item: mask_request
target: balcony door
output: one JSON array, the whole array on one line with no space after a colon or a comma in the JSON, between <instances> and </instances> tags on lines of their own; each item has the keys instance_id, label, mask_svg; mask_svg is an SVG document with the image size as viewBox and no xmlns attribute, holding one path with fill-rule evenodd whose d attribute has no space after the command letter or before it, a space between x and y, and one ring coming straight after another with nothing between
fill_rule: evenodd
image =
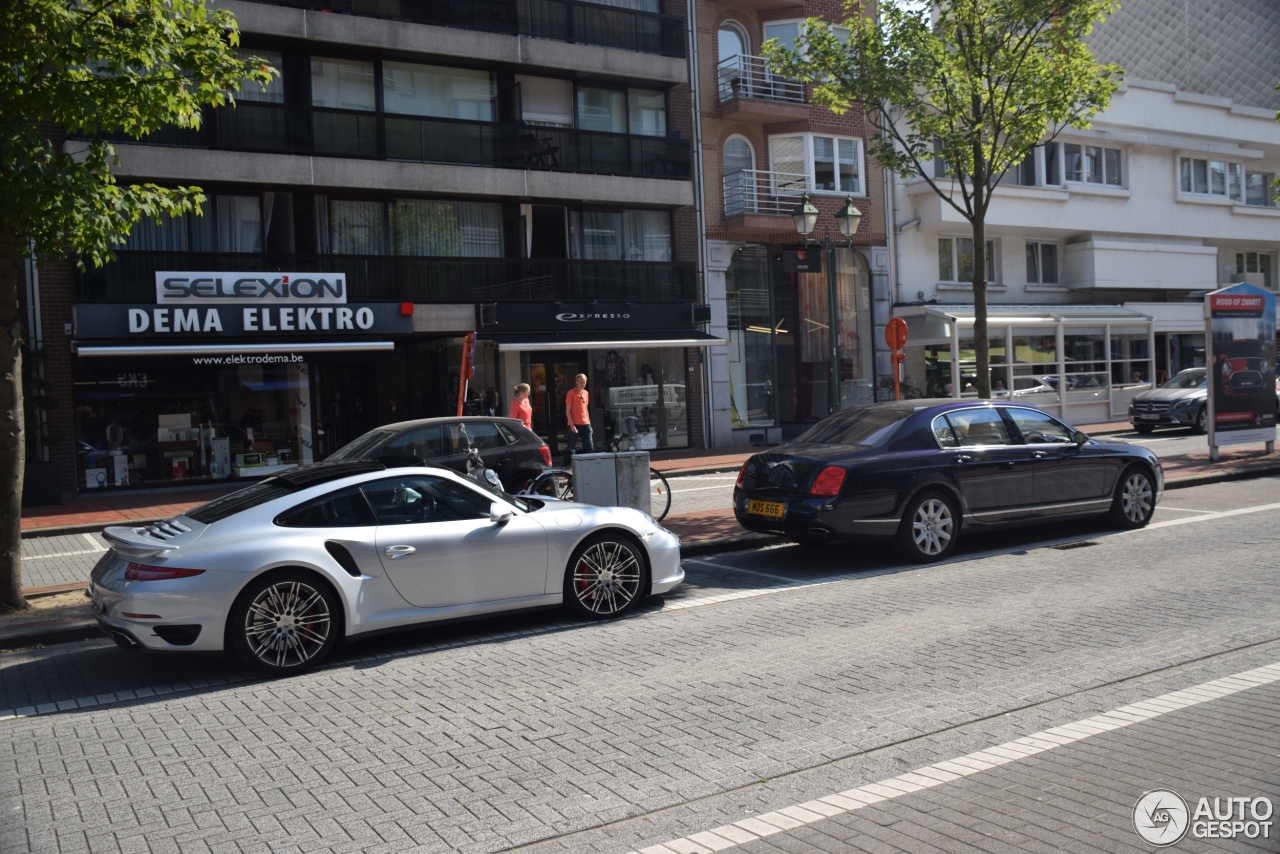
<instances>
[{"instance_id":1,"label":"balcony door","mask_svg":"<svg viewBox=\"0 0 1280 854\"><path fill-rule=\"evenodd\" d=\"M531 205L529 245L529 257L533 259L562 260L568 258L567 217L567 210L564 206L546 205Z\"/></svg>"}]
</instances>

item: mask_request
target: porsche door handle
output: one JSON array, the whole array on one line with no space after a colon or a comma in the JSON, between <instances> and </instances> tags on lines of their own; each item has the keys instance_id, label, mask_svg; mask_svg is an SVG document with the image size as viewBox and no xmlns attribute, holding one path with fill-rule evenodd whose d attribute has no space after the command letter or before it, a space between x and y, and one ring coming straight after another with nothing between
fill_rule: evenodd
<instances>
[{"instance_id":1,"label":"porsche door handle","mask_svg":"<svg viewBox=\"0 0 1280 854\"><path fill-rule=\"evenodd\" d=\"M416 552L416 548L408 545L396 545L394 546L389 546L384 549L384 553L388 558L393 560L408 557L412 555Z\"/></svg>"}]
</instances>

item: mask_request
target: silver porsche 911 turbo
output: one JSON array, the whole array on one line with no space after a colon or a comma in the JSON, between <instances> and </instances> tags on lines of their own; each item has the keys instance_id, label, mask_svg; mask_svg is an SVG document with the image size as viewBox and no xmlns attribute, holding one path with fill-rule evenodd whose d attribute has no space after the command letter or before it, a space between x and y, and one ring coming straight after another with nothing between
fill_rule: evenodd
<instances>
[{"instance_id":1,"label":"silver porsche 911 turbo","mask_svg":"<svg viewBox=\"0 0 1280 854\"><path fill-rule=\"evenodd\" d=\"M93 570L90 588L95 614L104 631L123 646L159 651L230 651L259 671L274 675L300 672L319 663L345 639L423 623L562 604L578 616L599 619L622 616L648 595L667 592L683 580L678 538L641 511L514 496L438 467L391 468L370 460L317 464L265 480L164 522L143 528L112 527L103 532L112 547Z\"/></svg>"}]
</instances>

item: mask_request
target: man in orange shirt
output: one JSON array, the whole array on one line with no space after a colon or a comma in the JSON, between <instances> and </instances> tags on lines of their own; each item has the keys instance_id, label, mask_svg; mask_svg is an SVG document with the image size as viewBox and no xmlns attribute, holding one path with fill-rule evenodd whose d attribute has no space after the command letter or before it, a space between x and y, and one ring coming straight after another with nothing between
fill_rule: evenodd
<instances>
[{"instance_id":1,"label":"man in orange shirt","mask_svg":"<svg viewBox=\"0 0 1280 854\"><path fill-rule=\"evenodd\" d=\"M577 444L577 439L581 436L584 453L593 453L594 449L592 428L588 411L589 394L585 389L587 378L585 374L578 373L575 378L575 387L567 392L565 400L565 409L568 428L564 461L565 467L569 466Z\"/></svg>"}]
</instances>

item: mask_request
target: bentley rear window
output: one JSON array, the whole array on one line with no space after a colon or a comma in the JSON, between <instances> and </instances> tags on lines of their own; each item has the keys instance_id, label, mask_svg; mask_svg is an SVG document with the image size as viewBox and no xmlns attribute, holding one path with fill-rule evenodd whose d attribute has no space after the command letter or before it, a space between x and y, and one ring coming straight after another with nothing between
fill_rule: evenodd
<instances>
[{"instance_id":1,"label":"bentley rear window","mask_svg":"<svg viewBox=\"0 0 1280 854\"><path fill-rule=\"evenodd\" d=\"M893 433L897 426L911 416L913 412L895 408L867 406L847 409L820 422L799 437L797 441L824 444L840 444L874 446L880 444Z\"/></svg>"}]
</instances>

